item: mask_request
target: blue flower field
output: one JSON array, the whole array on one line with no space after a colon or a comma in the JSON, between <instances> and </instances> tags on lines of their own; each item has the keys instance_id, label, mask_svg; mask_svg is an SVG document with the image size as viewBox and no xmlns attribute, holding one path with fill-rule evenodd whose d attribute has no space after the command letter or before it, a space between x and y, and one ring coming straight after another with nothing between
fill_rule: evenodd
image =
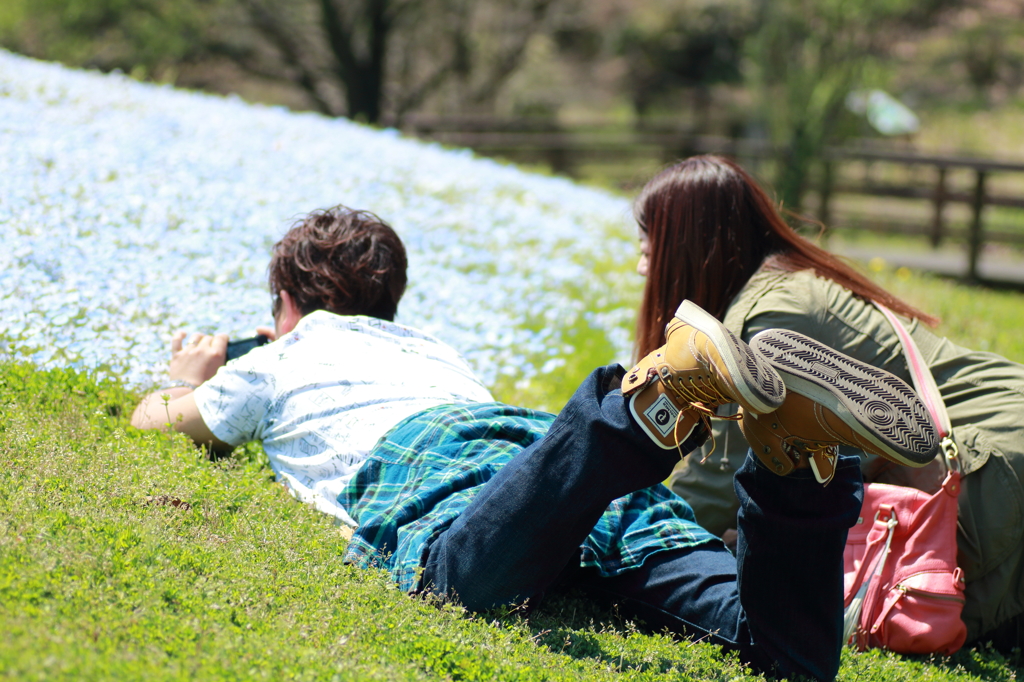
<instances>
[{"instance_id":1,"label":"blue flower field","mask_svg":"<svg viewBox=\"0 0 1024 682\"><path fill-rule=\"evenodd\" d=\"M265 276L269 248L295 218L311 210L341 203L378 213L398 230L410 249L411 283L398 320L434 333L463 352L486 383L526 390L537 375L558 372L585 342L593 362L628 361L632 322L640 285L632 269L638 252L627 200L556 178L532 174L460 151L404 139L394 130L375 130L349 122L136 82L123 76L81 72L0 52L0 339L4 353L30 357L37 365L97 368L143 388L164 378L170 333L178 329L248 335L256 325L271 322Z\"/></svg>"}]
</instances>

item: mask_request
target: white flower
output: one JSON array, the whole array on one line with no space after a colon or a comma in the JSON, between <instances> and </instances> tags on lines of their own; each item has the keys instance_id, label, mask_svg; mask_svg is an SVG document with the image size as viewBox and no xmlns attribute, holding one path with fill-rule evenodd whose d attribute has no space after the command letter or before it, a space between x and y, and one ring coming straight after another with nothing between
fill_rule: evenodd
<instances>
[{"instance_id":1,"label":"white flower","mask_svg":"<svg viewBox=\"0 0 1024 682\"><path fill-rule=\"evenodd\" d=\"M105 76L38 62L0 51L0 334L0 350L25 354L39 364L127 368L126 380L136 384L156 382L166 370L169 336L177 329L247 335L270 319L265 277L270 247L298 215L339 203L376 212L393 225L406 242L410 260L410 285L398 320L437 335L461 351L488 384L502 374L526 378L558 369L571 350L564 333L584 323L608 338L607 362L626 358L639 283L612 273L630 272L637 252L626 200L561 179L529 174L495 162L336 119L138 83L119 75Z\"/></svg>"}]
</instances>

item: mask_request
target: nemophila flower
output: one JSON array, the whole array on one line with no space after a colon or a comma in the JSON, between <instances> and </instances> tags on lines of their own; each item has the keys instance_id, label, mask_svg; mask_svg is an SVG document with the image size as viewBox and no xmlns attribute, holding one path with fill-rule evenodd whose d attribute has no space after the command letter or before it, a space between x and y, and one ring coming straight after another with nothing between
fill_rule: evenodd
<instances>
[{"instance_id":1,"label":"nemophila flower","mask_svg":"<svg viewBox=\"0 0 1024 682\"><path fill-rule=\"evenodd\" d=\"M41 365L67 364L121 371L135 385L160 381L166 369L169 335L178 329L242 335L271 320L265 280L269 249L293 220L313 209L340 204L375 211L395 226L409 247L411 283L398 320L433 333L461 351L487 383L505 375L524 379L559 368L572 349L564 334L584 322L608 338L607 361L628 356L636 283L621 278L630 271L636 252L627 201L562 179L529 174L458 150L447 150L346 121L140 83L121 76L81 72L0 52L0 338L5 352L26 355Z\"/></svg>"}]
</instances>

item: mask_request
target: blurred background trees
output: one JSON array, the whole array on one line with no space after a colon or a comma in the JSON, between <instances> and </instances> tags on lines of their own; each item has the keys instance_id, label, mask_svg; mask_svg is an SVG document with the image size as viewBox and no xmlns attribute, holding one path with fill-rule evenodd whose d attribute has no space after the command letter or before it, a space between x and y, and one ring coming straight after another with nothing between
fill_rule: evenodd
<instances>
[{"instance_id":1,"label":"blurred background trees","mask_svg":"<svg viewBox=\"0 0 1024 682\"><path fill-rule=\"evenodd\" d=\"M205 51L206 28L215 20L218 0L188 0L182 3L171 0L0 0L0 43L8 49L39 58L60 61L66 64L109 71L117 69L141 79L176 82L182 70L208 56Z\"/></svg>"},{"instance_id":2,"label":"blurred background trees","mask_svg":"<svg viewBox=\"0 0 1024 682\"><path fill-rule=\"evenodd\" d=\"M239 95L245 98L405 129L424 121L448 121L453 126L481 120L545 130L578 130L585 126L719 136L774 145L782 153L772 179L786 206L799 208L825 147L879 133L846 107L851 91L881 89L920 112L963 112L1024 105L1024 4L1018 0L0 0L0 46L32 56L105 71L118 69L140 79Z\"/></svg>"},{"instance_id":3,"label":"blurred background trees","mask_svg":"<svg viewBox=\"0 0 1024 682\"><path fill-rule=\"evenodd\" d=\"M767 127L770 139L783 150L775 186L784 205L798 210L807 184L810 164L821 156L826 145L841 143L858 131L845 105L853 90L887 86L887 63L892 48L902 40L912 39L937 19L952 0L758 0L757 17L758 30L747 40L751 67L750 82L758 91L762 120Z\"/></svg>"},{"instance_id":4,"label":"blurred background trees","mask_svg":"<svg viewBox=\"0 0 1024 682\"><path fill-rule=\"evenodd\" d=\"M118 69L141 78L221 91L244 90L261 99L283 99L292 106L373 123L396 123L434 98L457 97L461 106L469 109L491 101L508 78L517 71L532 37L550 28L553 10L576 0L506 0L480 3L473 0L3 0L6 8L0 16L0 37L6 46L29 55L107 71Z\"/></svg>"},{"instance_id":5,"label":"blurred background trees","mask_svg":"<svg viewBox=\"0 0 1024 682\"><path fill-rule=\"evenodd\" d=\"M370 123L395 123L433 98L453 89L468 108L493 98L508 77L517 70L530 39L548 25L549 15L559 0L511 0L489 3L456 0L237 0L232 16L234 42L220 52L249 73L300 88L314 108L330 115L344 115Z\"/></svg>"},{"instance_id":6,"label":"blurred background trees","mask_svg":"<svg viewBox=\"0 0 1024 682\"><path fill-rule=\"evenodd\" d=\"M695 124L700 129L708 129L711 113L711 88L719 84L738 84L743 81L742 62L745 42L754 34L756 26L753 3L749 0L724 0L716 3L655 2L634 8L617 30L615 52L623 59L626 72L625 89L638 119L642 121L663 99L680 90L690 90Z\"/></svg>"}]
</instances>

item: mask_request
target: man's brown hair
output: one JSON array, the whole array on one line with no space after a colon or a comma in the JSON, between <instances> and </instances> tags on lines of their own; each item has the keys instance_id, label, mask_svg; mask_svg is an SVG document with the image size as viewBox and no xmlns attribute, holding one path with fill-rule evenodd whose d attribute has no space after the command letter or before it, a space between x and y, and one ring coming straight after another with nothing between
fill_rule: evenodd
<instances>
[{"instance_id":1,"label":"man's brown hair","mask_svg":"<svg viewBox=\"0 0 1024 682\"><path fill-rule=\"evenodd\" d=\"M343 315L364 315L392 321L407 283L407 258L404 245L391 227L374 214L340 206L315 211L294 223L286 234L274 247L268 270L270 290L274 298L274 315L280 310L280 291L288 291L303 316L320 309Z\"/></svg>"}]
</instances>

